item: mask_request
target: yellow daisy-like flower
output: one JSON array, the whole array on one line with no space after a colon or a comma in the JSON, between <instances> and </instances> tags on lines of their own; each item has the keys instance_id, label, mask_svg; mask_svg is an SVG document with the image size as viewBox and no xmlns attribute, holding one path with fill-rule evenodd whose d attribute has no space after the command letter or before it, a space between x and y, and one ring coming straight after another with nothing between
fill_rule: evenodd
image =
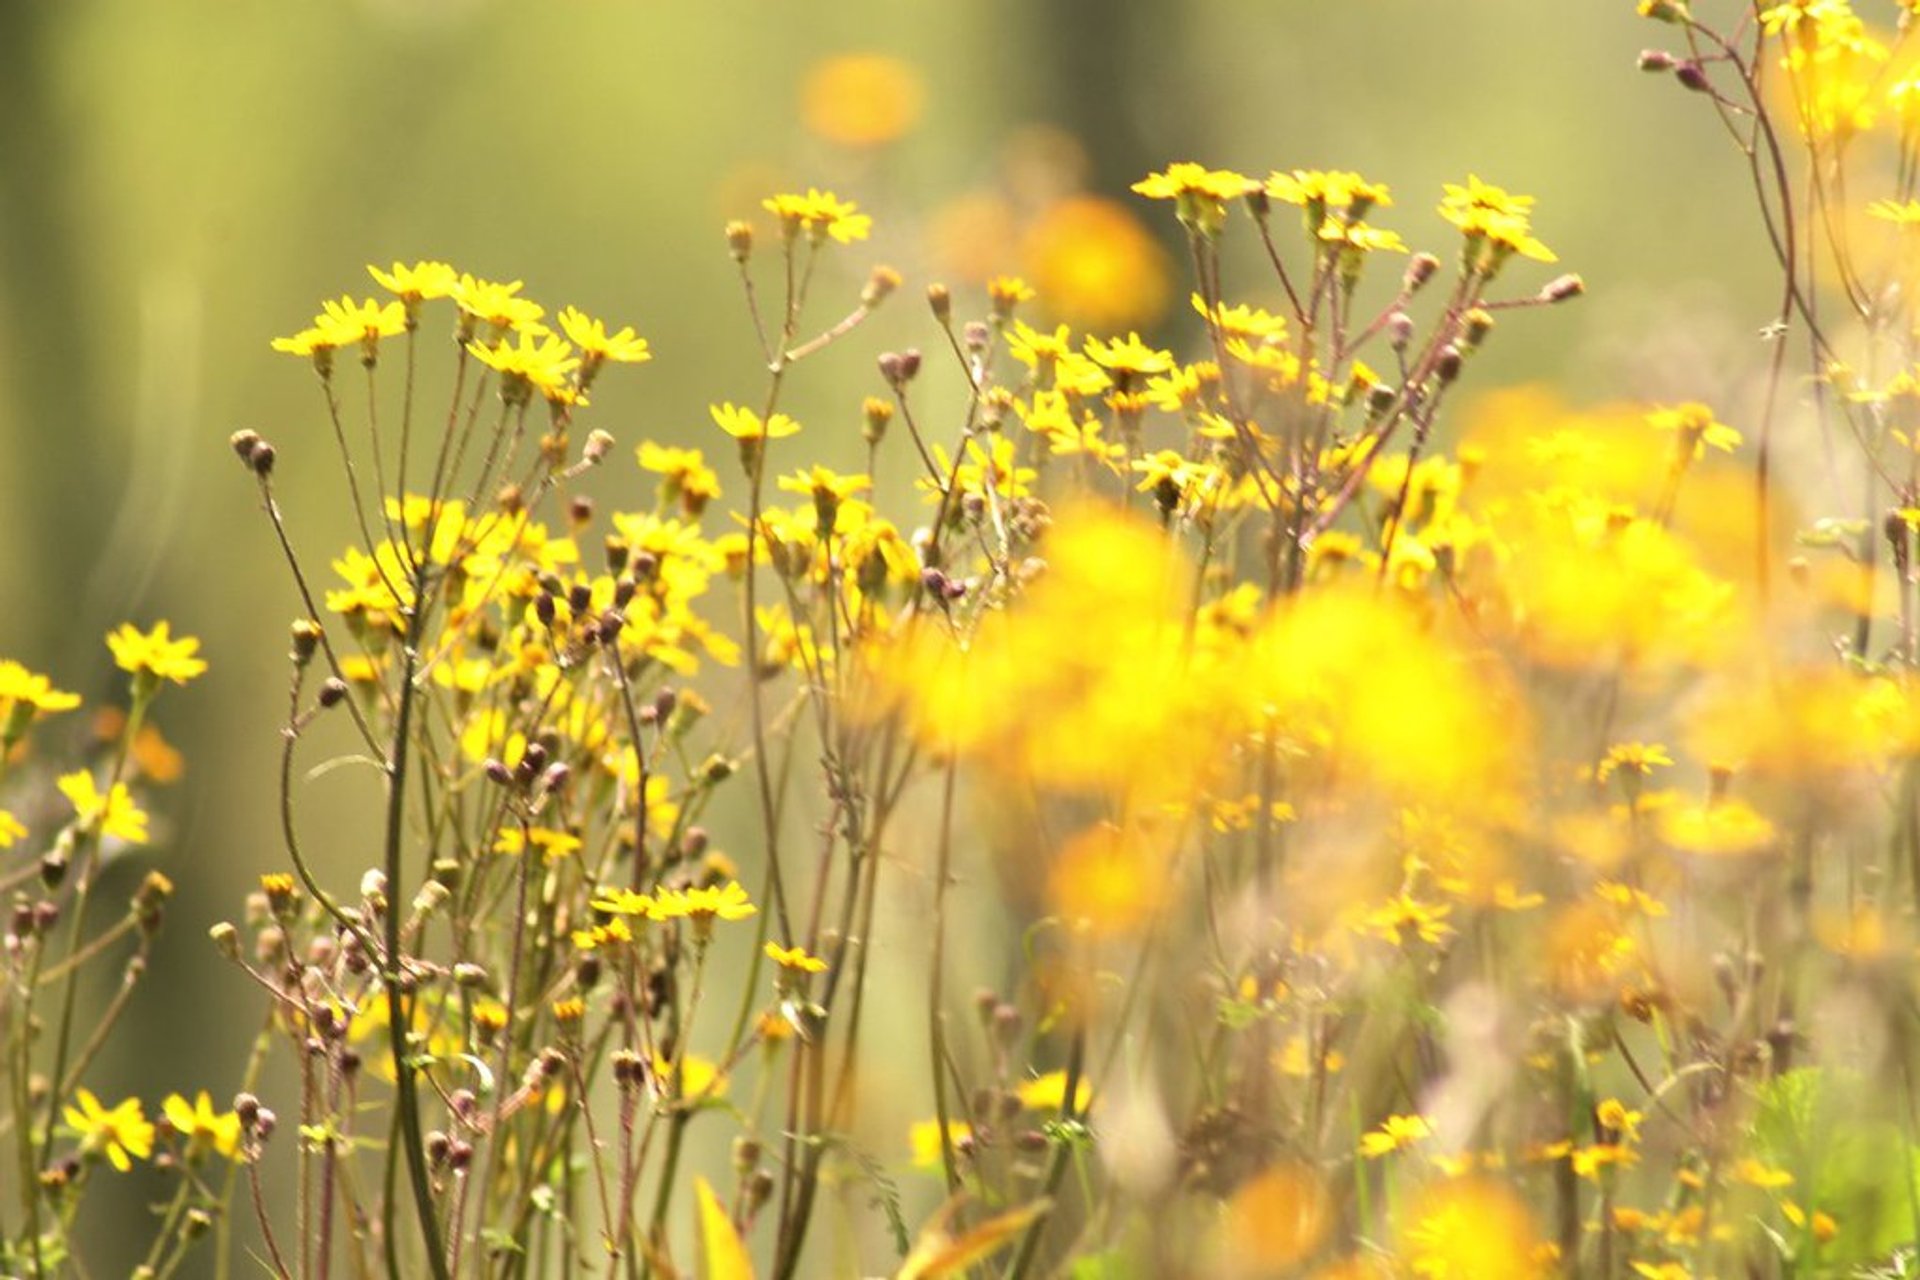
<instances>
[{"instance_id":1,"label":"yellow daisy-like flower","mask_svg":"<svg viewBox=\"0 0 1920 1280\"><path fill-rule=\"evenodd\" d=\"M588 316L570 306L563 309L558 318L561 327L568 337L581 351L584 361L581 378L584 385L604 362L627 363L643 363L652 359L648 342L637 335L631 326L623 327L610 335L602 321Z\"/></svg>"},{"instance_id":2,"label":"yellow daisy-like flower","mask_svg":"<svg viewBox=\"0 0 1920 1280\"><path fill-rule=\"evenodd\" d=\"M1390 1115L1379 1128L1362 1136L1359 1151L1364 1158L1374 1159L1403 1149L1432 1136L1433 1131L1429 1122L1420 1115Z\"/></svg>"},{"instance_id":3,"label":"yellow daisy-like flower","mask_svg":"<svg viewBox=\"0 0 1920 1280\"><path fill-rule=\"evenodd\" d=\"M1015 1095L1025 1109L1037 1111L1060 1111L1066 1097L1066 1072L1062 1070L1048 1073L1022 1082L1015 1088ZM1091 1102L1091 1084L1084 1076L1077 1083L1074 1100L1074 1113L1083 1115Z\"/></svg>"},{"instance_id":4,"label":"yellow daisy-like flower","mask_svg":"<svg viewBox=\"0 0 1920 1280\"><path fill-rule=\"evenodd\" d=\"M139 1099L131 1096L110 1109L103 1106L91 1091L83 1087L75 1091L76 1106L65 1106L62 1111L67 1123L81 1140L81 1152L86 1155L103 1154L117 1171L128 1172L134 1159L148 1160L152 1153L155 1128L144 1117Z\"/></svg>"},{"instance_id":5,"label":"yellow daisy-like flower","mask_svg":"<svg viewBox=\"0 0 1920 1280\"><path fill-rule=\"evenodd\" d=\"M1247 176L1229 170L1210 170L1194 162L1175 162L1162 172L1151 174L1133 185L1131 191L1151 199L1169 199L1175 201L1176 215L1182 224L1198 234L1209 237L1217 235L1226 223L1226 202L1260 189L1260 184Z\"/></svg>"},{"instance_id":6,"label":"yellow daisy-like flower","mask_svg":"<svg viewBox=\"0 0 1920 1280\"><path fill-rule=\"evenodd\" d=\"M4 810L0 810L0 849L8 848L28 834L28 829L12 814Z\"/></svg>"},{"instance_id":7,"label":"yellow daisy-like flower","mask_svg":"<svg viewBox=\"0 0 1920 1280\"><path fill-rule=\"evenodd\" d=\"M276 351L312 358L325 358L342 342L335 333L315 326L290 336L276 338L271 341L271 348Z\"/></svg>"},{"instance_id":8,"label":"yellow daisy-like flower","mask_svg":"<svg viewBox=\"0 0 1920 1280\"><path fill-rule=\"evenodd\" d=\"M763 201L763 206L781 220L783 230L791 237L804 229L816 243L827 236L842 244L866 239L871 229L872 217L857 212L857 207L852 201L843 201L832 193L810 188L806 194L778 194Z\"/></svg>"},{"instance_id":9,"label":"yellow daisy-like flower","mask_svg":"<svg viewBox=\"0 0 1920 1280\"><path fill-rule=\"evenodd\" d=\"M1472 242L1480 242L1492 247L1493 258L1476 264L1489 273L1497 268L1505 258L1515 253L1545 263L1557 262L1556 255L1530 233L1530 220L1534 197L1516 195L1469 175L1467 185L1445 184L1439 214L1454 225Z\"/></svg>"},{"instance_id":10,"label":"yellow daisy-like flower","mask_svg":"<svg viewBox=\"0 0 1920 1280\"><path fill-rule=\"evenodd\" d=\"M56 785L74 807L81 826L102 836L116 838L136 845L148 841L148 816L134 803L125 783L115 783L110 791L103 796L90 772L82 770L62 776Z\"/></svg>"},{"instance_id":11,"label":"yellow daisy-like flower","mask_svg":"<svg viewBox=\"0 0 1920 1280\"><path fill-rule=\"evenodd\" d=\"M655 909L655 900L651 895L626 889L617 889L609 892L604 891L593 899L591 905L595 910L618 916L652 916Z\"/></svg>"},{"instance_id":12,"label":"yellow daisy-like flower","mask_svg":"<svg viewBox=\"0 0 1920 1280\"><path fill-rule=\"evenodd\" d=\"M1297 169L1289 172L1273 172L1264 183L1265 194L1271 199L1302 207L1311 214L1329 209L1343 210L1349 217L1358 217L1372 207L1391 205L1390 190L1385 184L1372 182L1353 172Z\"/></svg>"},{"instance_id":13,"label":"yellow daisy-like flower","mask_svg":"<svg viewBox=\"0 0 1920 1280\"><path fill-rule=\"evenodd\" d=\"M1674 433L1679 447L1691 460L1699 460L1709 448L1731 453L1744 439L1737 429L1717 421L1711 408L1698 402L1687 402L1679 405L1654 409L1646 415L1646 423L1655 429Z\"/></svg>"},{"instance_id":14,"label":"yellow daisy-like flower","mask_svg":"<svg viewBox=\"0 0 1920 1280\"><path fill-rule=\"evenodd\" d=\"M406 303L450 297L459 283L459 275L451 265L436 261L420 261L409 267L395 261L390 272L369 264L367 269L376 282Z\"/></svg>"},{"instance_id":15,"label":"yellow daisy-like flower","mask_svg":"<svg viewBox=\"0 0 1920 1280\"><path fill-rule=\"evenodd\" d=\"M170 624L162 619L151 631L143 633L131 623L124 624L106 638L118 667L135 675L137 688L144 678L156 687L161 680L183 685L207 671L207 663L196 656L200 642L194 637L173 638L170 633Z\"/></svg>"},{"instance_id":16,"label":"yellow daisy-like flower","mask_svg":"<svg viewBox=\"0 0 1920 1280\"><path fill-rule=\"evenodd\" d=\"M518 296L523 284L520 280L504 283L482 280L463 273L450 295L465 316L474 321L485 322L494 328L496 335L510 329L541 330L539 323L545 309L531 300Z\"/></svg>"},{"instance_id":17,"label":"yellow daisy-like flower","mask_svg":"<svg viewBox=\"0 0 1920 1280\"><path fill-rule=\"evenodd\" d=\"M1673 766L1674 762L1663 745L1638 742L1622 742L1610 747L1596 769L1596 780L1604 784L1617 772L1635 780L1645 779L1656 768Z\"/></svg>"},{"instance_id":18,"label":"yellow daisy-like flower","mask_svg":"<svg viewBox=\"0 0 1920 1280\"><path fill-rule=\"evenodd\" d=\"M743 443L785 438L798 433L801 425L785 414L775 413L764 421L752 410L729 403L710 405L710 412L716 424L726 433Z\"/></svg>"},{"instance_id":19,"label":"yellow daisy-like flower","mask_svg":"<svg viewBox=\"0 0 1920 1280\"><path fill-rule=\"evenodd\" d=\"M787 973L802 975L824 972L828 967L826 961L809 953L802 947L783 947L769 940L764 946L764 953Z\"/></svg>"},{"instance_id":20,"label":"yellow daisy-like flower","mask_svg":"<svg viewBox=\"0 0 1920 1280\"><path fill-rule=\"evenodd\" d=\"M466 349L478 360L501 375L501 398L509 404L523 403L531 390L538 390L548 399L568 398L573 390L572 375L582 365L570 344L550 334L538 334L527 328L521 328L511 343L504 338L491 345L470 340Z\"/></svg>"},{"instance_id":21,"label":"yellow daisy-like flower","mask_svg":"<svg viewBox=\"0 0 1920 1280\"><path fill-rule=\"evenodd\" d=\"M332 337L336 345L361 344L370 351L380 338L404 333L406 326L406 309L400 301L381 303L371 298L356 304L349 295L337 300L323 302L323 314L316 318L316 327Z\"/></svg>"},{"instance_id":22,"label":"yellow daisy-like flower","mask_svg":"<svg viewBox=\"0 0 1920 1280\"><path fill-rule=\"evenodd\" d=\"M746 890L736 881L729 881L725 885L697 887L683 890L662 890L655 898L650 914L656 921L683 917L691 919L696 925L716 919L735 921L755 915L758 909L750 900Z\"/></svg>"},{"instance_id":23,"label":"yellow daisy-like flower","mask_svg":"<svg viewBox=\"0 0 1920 1280\"><path fill-rule=\"evenodd\" d=\"M1106 341L1090 336L1085 343L1085 354L1123 386L1150 376L1167 373L1175 367L1175 362L1170 352L1148 347L1137 333L1129 333L1126 338Z\"/></svg>"},{"instance_id":24,"label":"yellow daisy-like flower","mask_svg":"<svg viewBox=\"0 0 1920 1280\"><path fill-rule=\"evenodd\" d=\"M234 1112L216 1113L207 1090L200 1090L191 1105L179 1094L171 1094L162 1102L163 1112L168 1122L186 1143L188 1160L193 1160L211 1151L227 1159L237 1158L242 1123Z\"/></svg>"},{"instance_id":25,"label":"yellow daisy-like flower","mask_svg":"<svg viewBox=\"0 0 1920 1280\"><path fill-rule=\"evenodd\" d=\"M34 673L16 661L0 659L0 740L11 742L17 739L36 715L58 713L76 708L81 702L79 695L55 689L48 677Z\"/></svg>"}]
</instances>

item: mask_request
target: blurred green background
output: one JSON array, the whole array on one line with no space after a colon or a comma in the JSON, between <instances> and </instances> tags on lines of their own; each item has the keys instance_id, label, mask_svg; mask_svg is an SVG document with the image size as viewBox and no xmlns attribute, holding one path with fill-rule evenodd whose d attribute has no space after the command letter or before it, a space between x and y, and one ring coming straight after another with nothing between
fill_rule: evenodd
<instances>
[{"instance_id":1,"label":"blurred green background","mask_svg":"<svg viewBox=\"0 0 1920 1280\"><path fill-rule=\"evenodd\" d=\"M1671 395L1720 401L1757 360L1772 279L1741 163L1712 117L1670 80L1636 72L1635 52L1670 31L1635 18L1630 0L1347 0L1066 0L929 3L622 0L389 0L290 5L282 0L17 0L0 8L0 649L95 699L115 689L102 635L118 621L165 619L203 638L212 673L160 702L159 721L190 762L182 785L154 802L168 829L150 857L181 889L148 989L96 1075L101 1095L205 1088L228 1098L260 1005L203 941L207 925L234 914L260 870L280 867L271 758L284 696L285 626L297 602L227 434L250 426L277 443L283 497L305 554L328 556L350 527L321 402L305 362L268 351L268 339L300 330L323 297L374 292L363 265L431 256L637 329L654 343L654 363L604 377L584 422L612 431L622 446L591 485L604 504L644 501L630 448L644 437L703 445L724 462L705 405L759 394L762 376L720 227L778 188L830 187L876 216L873 241L840 254L815 316L837 316L875 261L900 267L907 285L873 325L801 371L791 403L821 460L854 462L858 397L878 390L874 352L939 340L918 295L931 279L954 280L962 314L978 314L983 268L1044 277L1032 228L1077 189L1118 203L1158 240L1175 300L1187 292L1170 212L1126 194L1130 181L1181 157L1242 169L1352 167L1393 186L1397 204L1375 220L1445 253L1451 233L1431 213L1441 183L1471 173L1538 197L1536 230L1592 290L1584 301L1503 326L1475 378L1559 381L1576 398ZM825 137L802 105L824 58L884 53L922 94L896 138L868 145ZM364 777L316 783L306 819L341 877L369 861L350 814L374 798ZM1170 344L1191 343L1184 306L1135 321ZM1275 305L1263 276L1228 294ZM1097 307L1108 284L1094 270L1080 305ZM1085 229L1067 224L1057 254L1084 248Z\"/></svg>"}]
</instances>

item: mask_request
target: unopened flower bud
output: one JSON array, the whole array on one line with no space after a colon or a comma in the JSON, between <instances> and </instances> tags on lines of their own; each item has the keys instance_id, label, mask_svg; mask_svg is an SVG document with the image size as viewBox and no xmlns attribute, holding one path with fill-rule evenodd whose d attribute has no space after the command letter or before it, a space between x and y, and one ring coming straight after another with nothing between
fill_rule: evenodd
<instances>
[{"instance_id":1,"label":"unopened flower bud","mask_svg":"<svg viewBox=\"0 0 1920 1280\"><path fill-rule=\"evenodd\" d=\"M1403 276L1402 288L1409 293L1415 292L1429 282L1441 267L1440 259L1433 254L1424 252L1415 255L1411 258Z\"/></svg>"},{"instance_id":2,"label":"unopened flower bud","mask_svg":"<svg viewBox=\"0 0 1920 1280\"><path fill-rule=\"evenodd\" d=\"M322 638L322 627L313 619L298 619L290 626L291 644L290 658L298 667L305 667L312 659Z\"/></svg>"},{"instance_id":3,"label":"unopened flower bud","mask_svg":"<svg viewBox=\"0 0 1920 1280\"><path fill-rule=\"evenodd\" d=\"M265 478L271 475L277 455L272 445L262 439L255 443L248 456L247 461L250 468L258 477Z\"/></svg>"},{"instance_id":4,"label":"unopened flower bud","mask_svg":"<svg viewBox=\"0 0 1920 1280\"><path fill-rule=\"evenodd\" d=\"M731 255L736 262L743 263L748 259L752 251L754 238L753 228L748 222L735 220L727 223L725 227L725 235Z\"/></svg>"},{"instance_id":5,"label":"unopened flower bud","mask_svg":"<svg viewBox=\"0 0 1920 1280\"><path fill-rule=\"evenodd\" d=\"M1567 273L1555 278L1542 288L1539 296L1542 301L1551 304L1556 304L1582 295L1585 291L1584 279L1576 273Z\"/></svg>"},{"instance_id":6,"label":"unopened flower bud","mask_svg":"<svg viewBox=\"0 0 1920 1280\"><path fill-rule=\"evenodd\" d=\"M455 985L468 989L484 989L489 985L487 970L481 965L469 962L462 962L453 966L452 975Z\"/></svg>"},{"instance_id":7,"label":"unopened flower bud","mask_svg":"<svg viewBox=\"0 0 1920 1280\"><path fill-rule=\"evenodd\" d=\"M318 705L324 709L330 709L340 704L348 696L349 688L345 681L337 677L330 677L321 685L318 695Z\"/></svg>"},{"instance_id":8,"label":"unopened flower bud","mask_svg":"<svg viewBox=\"0 0 1920 1280\"><path fill-rule=\"evenodd\" d=\"M927 298L930 309L936 321L944 327L951 322L951 294L947 286L941 282L928 285Z\"/></svg>"},{"instance_id":9,"label":"unopened flower bud","mask_svg":"<svg viewBox=\"0 0 1920 1280\"><path fill-rule=\"evenodd\" d=\"M1637 65L1640 70L1651 73L1659 73L1671 71L1676 64L1676 60L1672 54L1664 50L1647 49L1641 51L1637 60Z\"/></svg>"},{"instance_id":10,"label":"unopened flower bud","mask_svg":"<svg viewBox=\"0 0 1920 1280\"><path fill-rule=\"evenodd\" d=\"M232 923L223 921L214 925L209 931L209 936L221 956L230 961L239 961L241 956L238 931Z\"/></svg>"},{"instance_id":11,"label":"unopened flower bud","mask_svg":"<svg viewBox=\"0 0 1920 1280\"><path fill-rule=\"evenodd\" d=\"M1412 317L1403 311L1395 311L1389 316L1386 326L1389 343L1393 350L1402 351L1406 349L1414 335L1415 325Z\"/></svg>"},{"instance_id":12,"label":"unopened flower bud","mask_svg":"<svg viewBox=\"0 0 1920 1280\"><path fill-rule=\"evenodd\" d=\"M254 447L263 442L258 433L249 429L242 429L231 434L229 438L230 446L241 461L251 466L251 457Z\"/></svg>"},{"instance_id":13,"label":"unopened flower bud","mask_svg":"<svg viewBox=\"0 0 1920 1280\"><path fill-rule=\"evenodd\" d=\"M1704 68L1696 61L1689 60L1677 63L1674 70L1675 77L1681 85L1690 91L1704 93L1711 92L1711 85Z\"/></svg>"},{"instance_id":14,"label":"unopened flower bud","mask_svg":"<svg viewBox=\"0 0 1920 1280\"><path fill-rule=\"evenodd\" d=\"M1451 343L1441 348L1435 360L1434 369L1435 375L1442 384L1449 384L1457 379L1461 371L1464 358L1459 348Z\"/></svg>"},{"instance_id":15,"label":"unopened flower bud","mask_svg":"<svg viewBox=\"0 0 1920 1280\"><path fill-rule=\"evenodd\" d=\"M861 294L861 305L869 310L878 306L899 287L902 281L900 273L889 266L879 265L874 267Z\"/></svg>"},{"instance_id":16,"label":"unopened flower bud","mask_svg":"<svg viewBox=\"0 0 1920 1280\"><path fill-rule=\"evenodd\" d=\"M614 436L603 430L597 429L590 432L583 445L582 460L589 465L599 465L608 455L615 443Z\"/></svg>"},{"instance_id":17,"label":"unopened flower bud","mask_svg":"<svg viewBox=\"0 0 1920 1280\"><path fill-rule=\"evenodd\" d=\"M501 786L512 786L515 781L513 771L506 765L497 759L490 758L485 761L483 769L488 779Z\"/></svg>"},{"instance_id":18,"label":"unopened flower bud","mask_svg":"<svg viewBox=\"0 0 1920 1280\"><path fill-rule=\"evenodd\" d=\"M863 421L862 434L868 445L878 445L883 439L894 413L894 405L874 397L866 397L862 403Z\"/></svg>"}]
</instances>

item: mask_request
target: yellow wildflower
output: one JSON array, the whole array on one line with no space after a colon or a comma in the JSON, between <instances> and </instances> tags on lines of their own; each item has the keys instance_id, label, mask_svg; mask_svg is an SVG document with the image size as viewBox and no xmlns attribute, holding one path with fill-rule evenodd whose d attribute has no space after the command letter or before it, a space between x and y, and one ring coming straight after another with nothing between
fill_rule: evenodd
<instances>
[{"instance_id":1,"label":"yellow wildflower","mask_svg":"<svg viewBox=\"0 0 1920 1280\"><path fill-rule=\"evenodd\" d=\"M194 637L171 638L169 622L157 622L150 632L142 633L132 623L124 624L106 638L118 667L135 675L137 688L143 679L155 687L162 679L183 685L207 671L207 662L195 656L201 643Z\"/></svg>"},{"instance_id":2,"label":"yellow wildflower","mask_svg":"<svg viewBox=\"0 0 1920 1280\"><path fill-rule=\"evenodd\" d=\"M84 1155L103 1154L117 1171L128 1172L133 1159L149 1159L152 1153L155 1128L145 1119L138 1097L130 1097L110 1109L104 1107L90 1090L83 1087L75 1091L76 1106L65 1106L62 1111L67 1123L81 1140L81 1150Z\"/></svg>"}]
</instances>

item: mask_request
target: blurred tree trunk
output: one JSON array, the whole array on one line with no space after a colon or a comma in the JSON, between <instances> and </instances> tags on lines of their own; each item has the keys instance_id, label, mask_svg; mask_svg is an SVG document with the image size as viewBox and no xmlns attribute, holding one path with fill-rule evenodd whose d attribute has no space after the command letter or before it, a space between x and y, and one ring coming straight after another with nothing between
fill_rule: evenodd
<instances>
[{"instance_id":1,"label":"blurred tree trunk","mask_svg":"<svg viewBox=\"0 0 1920 1280\"><path fill-rule=\"evenodd\" d=\"M22 603L75 598L67 590L95 566L109 521L98 455L107 443L103 407L108 401L87 329L88 271L69 189L72 156L78 148L73 119L59 99L56 47L67 6L32 2L0 5L0 172L6 176L0 194L0 427L14 436L8 450L16 471L5 483L20 531L6 552L25 575L26 595L5 608L4 648L21 656L44 655L70 640L74 618L58 609L20 607Z\"/></svg>"}]
</instances>

